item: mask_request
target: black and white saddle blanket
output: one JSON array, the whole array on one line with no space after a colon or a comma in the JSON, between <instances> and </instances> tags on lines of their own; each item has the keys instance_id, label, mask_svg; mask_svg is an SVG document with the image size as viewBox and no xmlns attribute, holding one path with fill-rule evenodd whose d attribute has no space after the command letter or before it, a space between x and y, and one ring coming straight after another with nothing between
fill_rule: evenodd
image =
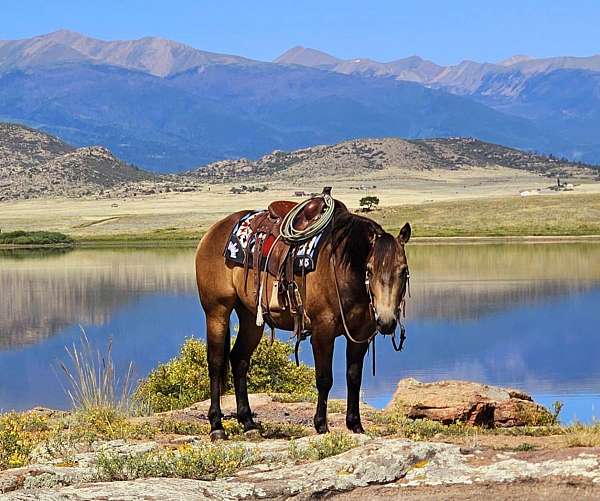
<instances>
[{"instance_id":1,"label":"black and white saddle blanket","mask_svg":"<svg viewBox=\"0 0 600 501\"><path fill-rule=\"evenodd\" d=\"M257 236L264 239L266 235L256 235L252 232L251 225L251 221L256 217L264 213L266 211L255 211L242 216L233 229L228 240L224 253L225 259L236 264L244 265L246 258L246 254L249 253L248 258L249 267L253 268L253 256L256 246L256 242ZM320 246L325 239L323 231L298 247L295 257L294 264L294 271L298 274L314 271ZM268 235L262 247L261 266L264 266L268 252L274 242L274 237Z\"/></svg>"}]
</instances>

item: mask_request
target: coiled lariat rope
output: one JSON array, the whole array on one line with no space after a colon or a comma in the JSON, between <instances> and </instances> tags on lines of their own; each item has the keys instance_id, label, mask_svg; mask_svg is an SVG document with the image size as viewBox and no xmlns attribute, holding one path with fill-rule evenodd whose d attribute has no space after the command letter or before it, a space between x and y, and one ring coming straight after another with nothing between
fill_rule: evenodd
<instances>
[{"instance_id":1,"label":"coiled lariat rope","mask_svg":"<svg viewBox=\"0 0 600 501\"><path fill-rule=\"evenodd\" d=\"M332 220L334 212L335 206L333 198L327 194L322 194L321 197L324 202L324 209L320 217L306 228L301 230L294 228L294 222L296 218L302 211L313 199L308 199L294 207L284 218L281 225L280 232L282 239L289 244L298 244L306 241L323 231Z\"/></svg>"}]
</instances>

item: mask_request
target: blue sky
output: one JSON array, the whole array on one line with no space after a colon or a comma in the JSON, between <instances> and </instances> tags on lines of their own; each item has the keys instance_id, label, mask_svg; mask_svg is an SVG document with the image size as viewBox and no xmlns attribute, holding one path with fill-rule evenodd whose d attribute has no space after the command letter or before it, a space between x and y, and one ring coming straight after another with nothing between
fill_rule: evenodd
<instances>
[{"instance_id":1,"label":"blue sky","mask_svg":"<svg viewBox=\"0 0 600 501\"><path fill-rule=\"evenodd\" d=\"M0 12L0 39L25 38L63 28L76 30L101 39L126 39L152 35L181 41L204 50L236 54L263 60L271 60L289 47L300 45L322 49L342 58L367 57L385 61L417 54L442 64L452 64L464 59L480 61L497 61L515 54L526 54L540 57L558 55L588 55L600 53L600 39L597 35L600 23L600 1L580 0L576 2L531 0L493 2L463 0L439 1L382 0L378 1L332 0L280 1L264 0L224 0L218 1L186 0L107 0L99 1L51 0L4 0Z\"/></svg>"}]
</instances>

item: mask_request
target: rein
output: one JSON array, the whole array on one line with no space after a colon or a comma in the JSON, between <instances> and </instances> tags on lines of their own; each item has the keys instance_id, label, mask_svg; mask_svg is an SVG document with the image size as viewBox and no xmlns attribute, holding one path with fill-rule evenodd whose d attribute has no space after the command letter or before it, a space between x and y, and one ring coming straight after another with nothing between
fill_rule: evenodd
<instances>
[{"instance_id":1,"label":"rein","mask_svg":"<svg viewBox=\"0 0 600 501\"><path fill-rule=\"evenodd\" d=\"M370 342L378 334L376 329L373 334L366 339L361 340L357 340L351 335L346 322L345 316L341 299L337 277L336 268L337 270L335 255L335 251L331 253L331 260L333 265L333 269L334 281L337 299L343 326L346 335L348 339L357 344L365 344ZM372 309L372 302L371 307ZM370 296L370 290L369 293Z\"/></svg>"}]
</instances>

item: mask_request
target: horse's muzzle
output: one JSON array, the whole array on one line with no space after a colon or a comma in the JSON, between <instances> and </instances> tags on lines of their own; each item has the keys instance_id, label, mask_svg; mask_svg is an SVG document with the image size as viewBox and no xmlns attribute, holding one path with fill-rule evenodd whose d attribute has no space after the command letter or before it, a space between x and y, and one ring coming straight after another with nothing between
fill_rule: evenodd
<instances>
[{"instance_id":1,"label":"horse's muzzle","mask_svg":"<svg viewBox=\"0 0 600 501\"><path fill-rule=\"evenodd\" d=\"M385 335L389 335L393 334L396 328L397 324L397 320L393 317L389 319L384 319L380 317L377 320L377 329L381 334Z\"/></svg>"}]
</instances>

